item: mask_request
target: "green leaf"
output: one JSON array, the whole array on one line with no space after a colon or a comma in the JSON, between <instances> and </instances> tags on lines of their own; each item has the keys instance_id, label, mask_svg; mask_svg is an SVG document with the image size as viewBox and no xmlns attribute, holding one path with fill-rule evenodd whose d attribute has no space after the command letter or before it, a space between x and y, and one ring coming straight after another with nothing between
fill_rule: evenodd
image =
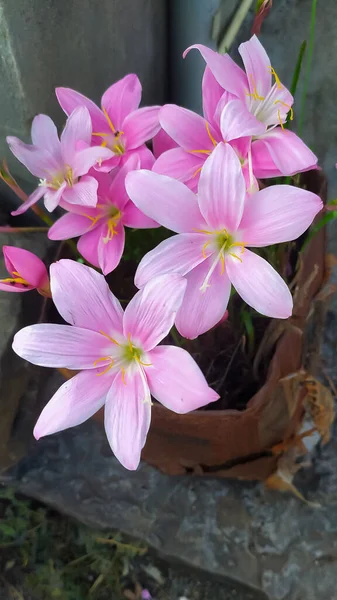
<instances>
[{"instance_id":1,"label":"green leaf","mask_svg":"<svg viewBox=\"0 0 337 600\"><path fill-rule=\"evenodd\" d=\"M303 252L310 242L320 229L326 225L329 222L337 218L337 210L335 211L330 211L325 214L318 223L312 226L306 239L303 244L301 248L301 252Z\"/></svg>"}]
</instances>

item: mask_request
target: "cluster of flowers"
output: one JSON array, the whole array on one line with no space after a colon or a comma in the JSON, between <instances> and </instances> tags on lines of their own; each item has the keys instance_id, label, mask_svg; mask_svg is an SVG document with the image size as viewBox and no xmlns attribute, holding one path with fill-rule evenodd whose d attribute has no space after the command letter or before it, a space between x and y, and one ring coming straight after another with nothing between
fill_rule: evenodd
<instances>
[{"instance_id":1,"label":"cluster of flowers","mask_svg":"<svg viewBox=\"0 0 337 600\"><path fill-rule=\"evenodd\" d=\"M287 119L292 119L293 97L279 79L258 39L254 36L239 48L245 71L227 55L221 55L204 46L196 45L206 62L202 86L204 117L174 105L139 108L142 87L136 75L129 75L111 86L103 95L101 109L77 91L58 87L56 96L68 118L60 139L51 118L39 114L32 123L32 146L10 136L7 141L13 153L40 181L37 188L14 214L21 214L43 197L48 212L60 206L67 212L50 227L48 235L53 241L78 237L78 253L103 273L72 260L60 260L50 266L50 289L47 271L38 258L23 250L7 247L3 250L10 277L1 282L1 290L22 291L35 288L51 297L62 318L70 325L42 324L27 327L17 333L12 346L17 354L37 365L82 370L58 390L42 412L34 431L36 438L82 423L105 404L105 428L112 450L125 468L136 469L151 422L151 395L169 409L181 413L191 411L218 399L191 356L181 348L159 344L174 324L182 336L193 339L219 323L226 313L232 285L245 302L264 315L285 319L292 314L292 297L286 283L266 260L246 247L257 248L296 239L309 227L322 206L319 196L288 184L259 188L259 179L293 174L317 167L317 158L298 136L286 128ZM124 311L103 277L115 269L122 257L125 237L124 227L148 229L162 225L175 233L143 257L136 271L135 283L139 290ZM153 140L153 154L145 143Z\"/></svg>"}]
</instances>

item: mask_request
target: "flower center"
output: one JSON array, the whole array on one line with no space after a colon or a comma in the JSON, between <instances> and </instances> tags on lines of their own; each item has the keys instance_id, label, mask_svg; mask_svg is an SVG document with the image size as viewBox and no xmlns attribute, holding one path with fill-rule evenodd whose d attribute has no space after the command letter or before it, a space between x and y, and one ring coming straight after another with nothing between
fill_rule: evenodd
<instances>
[{"instance_id":1,"label":"flower center","mask_svg":"<svg viewBox=\"0 0 337 600\"><path fill-rule=\"evenodd\" d=\"M210 240L206 241L202 247L202 254L205 259L209 257L206 253L207 248L213 241L215 248L215 257L207 274L200 288L200 291L205 292L210 285L209 282L212 275L219 262L221 265L221 270L220 275L223 275L225 271L225 253L242 262L242 258L235 253L232 249L236 247L241 248L241 254L244 254L245 242L236 242L234 238L225 228L221 230L212 231L206 230L195 230L196 232L205 234L211 236Z\"/></svg>"},{"instance_id":2,"label":"flower center","mask_svg":"<svg viewBox=\"0 0 337 600\"><path fill-rule=\"evenodd\" d=\"M39 186L43 186L48 187L54 190L58 190L62 186L65 181L69 187L73 187L71 186L78 181L73 176L73 170L69 165L65 165L65 172L60 172L54 175L50 181L46 179L40 179Z\"/></svg>"},{"instance_id":3,"label":"flower center","mask_svg":"<svg viewBox=\"0 0 337 600\"><path fill-rule=\"evenodd\" d=\"M125 144L122 140L121 137L125 132L116 130L105 108L102 109L111 131L112 132L93 132L91 136L102 137L101 147L107 147L115 153L115 155L123 155L125 152Z\"/></svg>"}]
</instances>

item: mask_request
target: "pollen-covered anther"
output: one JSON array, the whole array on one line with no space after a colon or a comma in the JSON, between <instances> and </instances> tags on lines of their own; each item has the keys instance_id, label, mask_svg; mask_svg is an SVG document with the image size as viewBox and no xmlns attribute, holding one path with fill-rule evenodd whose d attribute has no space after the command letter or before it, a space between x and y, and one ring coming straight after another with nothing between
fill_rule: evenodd
<instances>
[{"instance_id":1,"label":"pollen-covered anther","mask_svg":"<svg viewBox=\"0 0 337 600\"><path fill-rule=\"evenodd\" d=\"M273 77L274 75L276 85L278 89L282 89L282 87L283 87L279 78L275 70L272 66L269 66L268 69L270 72Z\"/></svg>"},{"instance_id":2,"label":"pollen-covered anther","mask_svg":"<svg viewBox=\"0 0 337 600\"><path fill-rule=\"evenodd\" d=\"M250 75L250 79L252 84L253 91L252 92L246 91L246 95L253 98L255 100L263 101L265 98L264 96L260 96L257 90L257 88L254 80L253 75Z\"/></svg>"}]
</instances>

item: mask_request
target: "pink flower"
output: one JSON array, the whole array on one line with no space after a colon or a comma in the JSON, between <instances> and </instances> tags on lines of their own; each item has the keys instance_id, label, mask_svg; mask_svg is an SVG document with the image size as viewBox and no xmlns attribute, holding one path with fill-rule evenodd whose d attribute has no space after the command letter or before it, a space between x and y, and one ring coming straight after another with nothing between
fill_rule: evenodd
<instances>
[{"instance_id":1,"label":"pink flower","mask_svg":"<svg viewBox=\"0 0 337 600\"><path fill-rule=\"evenodd\" d=\"M151 151L146 147L145 142L151 139L158 131L160 127L158 117L159 106L138 108L141 98L142 89L138 77L134 74L129 74L122 79L110 86L103 95L101 101L102 110L98 108L96 104L77 91L61 87L56 89L57 98L64 112L68 115L78 106L86 106L91 116L93 131L92 143L109 148L113 153L113 158L103 163L101 169L107 171L124 162L126 157L136 152L140 157L142 167L151 168L154 161Z\"/></svg>"},{"instance_id":2,"label":"pink flower","mask_svg":"<svg viewBox=\"0 0 337 600\"><path fill-rule=\"evenodd\" d=\"M234 150L227 144L220 143L206 161L201 173L197 198L189 188L180 182L144 169L127 175L126 186L129 196L140 210L166 227L180 234L164 241L142 259L137 270L135 280L137 287L141 287L160 273L176 272L186 276L188 282L182 305L177 315L176 325L181 335L192 339L207 331L221 320L227 307L232 284L244 301L260 313L277 318L288 318L292 311L292 298L287 286L280 276L266 260L246 247L261 247L296 239L309 227L314 217L323 206L319 196L305 190L285 185L276 185L262 190L247 198L240 162Z\"/></svg>"},{"instance_id":3,"label":"pink flower","mask_svg":"<svg viewBox=\"0 0 337 600\"><path fill-rule=\"evenodd\" d=\"M44 263L34 254L24 249L18 248L11 246L3 246L4 262L10 277L0 280L0 290L12 292L25 292L35 289L44 296L50 297L50 290L48 273Z\"/></svg>"},{"instance_id":4,"label":"pink flower","mask_svg":"<svg viewBox=\"0 0 337 600\"><path fill-rule=\"evenodd\" d=\"M240 159L249 188L256 187L254 177L263 178L290 175L316 167L317 158L296 134L283 128L288 112L292 110L293 98L278 78L261 43L254 35L251 40L241 45L240 50L246 68L247 74L226 54L221 55L202 45L191 46L199 49L207 63L202 84L204 118L186 109L173 105L166 105L161 109L159 117L161 126L172 139L178 144L179 148L169 150L160 156L153 168L155 172L166 174L186 183L192 189L196 189L201 167L218 142L225 141L234 147ZM276 81L272 86L272 73Z\"/></svg>"},{"instance_id":5,"label":"pink flower","mask_svg":"<svg viewBox=\"0 0 337 600\"><path fill-rule=\"evenodd\" d=\"M127 173L139 167L139 157L133 153L124 165L113 170L112 174L95 172L95 177L98 182L98 205L94 208L88 209L78 206L67 206L69 212L63 216L49 229L48 237L53 240L67 239L81 236L77 248L84 258L95 266L100 268L105 275L111 272L118 266L124 249L125 235L124 226L138 229L159 227L157 223L145 215L130 201L125 188L125 178Z\"/></svg>"},{"instance_id":6,"label":"pink flower","mask_svg":"<svg viewBox=\"0 0 337 600\"><path fill-rule=\"evenodd\" d=\"M165 406L177 413L185 413L205 405L217 399L218 395L209 388L201 371L190 355L181 348L157 344L170 332L186 287L186 281L180 275L172 274L161 276L153 280L134 296L124 312L118 301L110 291L104 277L92 269L70 260L61 260L51 266L51 287L53 300L60 314L71 325L42 324L25 327L14 336L13 349L20 356L36 365L60 368L83 369L80 373L62 385L43 410L34 429L34 436L38 438L80 424L89 418L105 404L105 430L112 449L119 461L128 469L135 470L139 463L141 450L145 443L151 417L151 394Z\"/></svg>"},{"instance_id":7,"label":"pink flower","mask_svg":"<svg viewBox=\"0 0 337 600\"><path fill-rule=\"evenodd\" d=\"M86 175L91 167L112 155L111 151L106 148L89 147L91 139L91 122L89 112L84 106L75 110L69 117L59 140L56 127L50 117L41 114L34 118L31 132L33 145L26 144L15 137L6 137L11 150L18 160L34 175L40 178L39 186L17 210L11 214L18 215L23 213L43 196L45 205L48 211L52 211L63 201L72 204L81 204L87 206L95 206L97 202L97 182L94 178Z\"/></svg>"}]
</instances>

